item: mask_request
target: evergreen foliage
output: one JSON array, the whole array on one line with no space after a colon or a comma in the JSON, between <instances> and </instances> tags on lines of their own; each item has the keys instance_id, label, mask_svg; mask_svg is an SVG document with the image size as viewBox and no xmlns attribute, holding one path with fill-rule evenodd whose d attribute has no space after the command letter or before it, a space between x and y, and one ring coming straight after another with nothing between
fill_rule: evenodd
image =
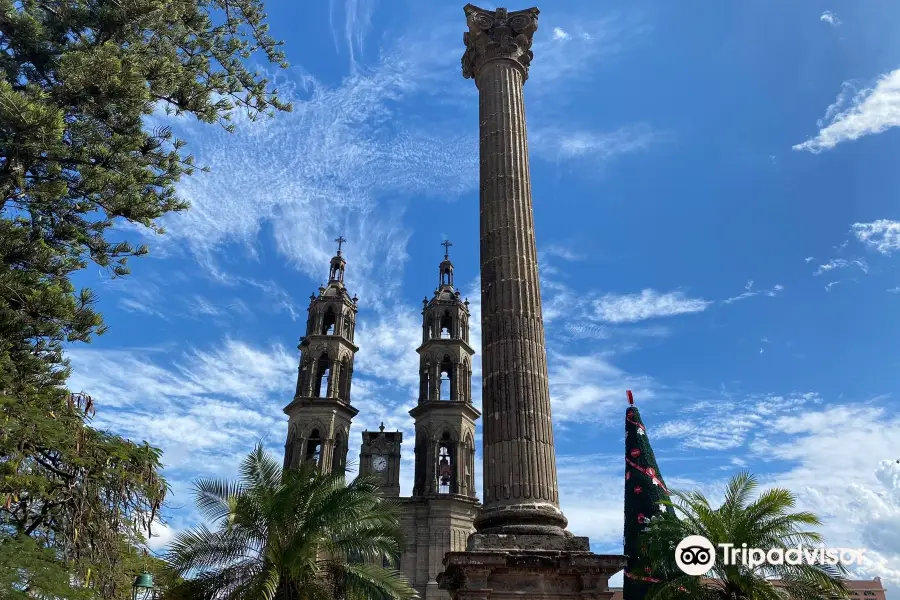
<instances>
[{"instance_id":1,"label":"evergreen foliage","mask_svg":"<svg viewBox=\"0 0 900 600\"><path fill-rule=\"evenodd\" d=\"M213 530L204 525L178 534L165 557L174 572L188 579L166 596L167 600L191 600L210 598L227 600L405 600L417 597L406 578L395 568L403 545L396 504L379 497L376 479L364 476L346 484L342 473L320 474L310 462L287 471L259 445L242 463L239 481L200 480L195 483L196 504L200 512L215 525Z\"/></svg>"},{"instance_id":2,"label":"evergreen foliage","mask_svg":"<svg viewBox=\"0 0 900 600\"><path fill-rule=\"evenodd\" d=\"M66 390L69 367L63 352L64 343L84 342L105 330L92 290L75 288L71 276L93 262L115 277L128 274L127 259L148 252L109 230L117 222L129 222L161 233L159 218L188 207L175 193L175 184L195 167L170 129L146 126L154 111L180 113L230 128L232 115L238 110L250 118L288 109L264 76L244 65L254 54L285 67L279 43L267 34L261 0L0 0L0 369L0 586L0 593L27 593L31 597L127 597L131 578L152 562L137 551L166 494L157 449L90 428L93 405L89 398ZM78 590L62 592L64 584Z\"/></svg>"}]
</instances>

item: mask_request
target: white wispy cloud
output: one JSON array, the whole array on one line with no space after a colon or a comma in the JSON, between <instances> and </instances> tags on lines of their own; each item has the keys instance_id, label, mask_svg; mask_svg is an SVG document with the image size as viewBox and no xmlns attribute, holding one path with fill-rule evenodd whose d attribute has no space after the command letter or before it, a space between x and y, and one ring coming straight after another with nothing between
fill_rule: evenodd
<instances>
[{"instance_id":1,"label":"white wispy cloud","mask_svg":"<svg viewBox=\"0 0 900 600\"><path fill-rule=\"evenodd\" d=\"M655 395L656 384L650 376L628 373L611 363L608 353L576 354L550 350L548 354L550 389L554 421L563 424L567 422L582 422L595 423L609 417L611 407L622 406L625 390L632 389L635 395L643 401L652 399Z\"/></svg>"},{"instance_id":2,"label":"white wispy cloud","mask_svg":"<svg viewBox=\"0 0 900 600\"><path fill-rule=\"evenodd\" d=\"M778 284L769 289L753 289L754 284L754 280L749 280L745 285L745 291L738 295L727 299L722 302L725 304L732 304L739 301L759 295L763 295L769 297L774 297L784 290L784 285Z\"/></svg>"},{"instance_id":3,"label":"white wispy cloud","mask_svg":"<svg viewBox=\"0 0 900 600\"><path fill-rule=\"evenodd\" d=\"M340 84L332 87L301 71L301 80L280 82L285 97L293 102L295 111L239 128L234 134L192 124L191 149L201 164L211 165L212 173L199 173L182 181L178 192L193 205L190 211L164 219L169 234L153 243L185 244L212 271L227 271L221 250L226 244L242 248L247 258L256 259L260 235L270 235L281 258L314 279L320 279L335 248L333 239L342 234L346 237L347 283L361 298L385 297L397 284L397 275L406 259L405 246L409 233L403 222L403 203L418 199L450 199L477 186L477 120L468 128L441 124L440 118L418 127L395 117L411 99L431 94L459 78L459 41L453 47L445 31L429 28L412 36L395 36L374 63L347 76ZM366 15L371 1L349 2L359 15ZM364 18L360 16L354 30L362 31ZM393 203L383 201L387 197L399 199Z\"/></svg>"},{"instance_id":4,"label":"white wispy cloud","mask_svg":"<svg viewBox=\"0 0 900 600\"><path fill-rule=\"evenodd\" d=\"M799 393L786 396L769 395L747 399L736 400L728 396L691 404L680 419L665 422L654 430L654 437L660 439L677 438L684 447L708 450L728 450L740 447L748 442L755 430L762 425L775 414L792 413L818 404L822 401L816 393ZM697 419L695 415L699 413L704 415L704 419Z\"/></svg>"},{"instance_id":5,"label":"white wispy cloud","mask_svg":"<svg viewBox=\"0 0 900 600\"><path fill-rule=\"evenodd\" d=\"M621 553L621 539L623 531L623 511L622 500L624 493L623 470L622 466L624 450L622 455L604 454L557 455L557 471L559 482L560 507L569 521L569 530L580 536L588 536L592 542L602 544L618 539L618 553Z\"/></svg>"},{"instance_id":6,"label":"white wispy cloud","mask_svg":"<svg viewBox=\"0 0 900 600\"><path fill-rule=\"evenodd\" d=\"M861 259L853 259L849 260L840 258L833 259L819 266L817 270L813 274L817 276L839 269L843 269L853 267L857 268L867 275L869 267L865 261Z\"/></svg>"},{"instance_id":7,"label":"white wispy cloud","mask_svg":"<svg viewBox=\"0 0 900 600\"><path fill-rule=\"evenodd\" d=\"M852 231L860 242L885 255L891 255L892 252L900 250L900 221L894 221L883 219L867 223L856 223L852 225Z\"/></svg>"},{"instance_id":8,"label":"white wispy cloud","mask_svg":"<svg viewBox=\"0 0 900 600\"><path fill-rule=\"evenodd\" d=\"M834 27L840 26L843 22L831 11L827 10L822 13L820 17L820 21L824 22Z\"/></svg>"},{"instance_id":9,"label":"white wispy cloud","mask_svg":"<svg viewBox=\"0 0 900 600\"><path fill-rule=\"evenodd\" d=\"M651 289L645 289L641 293L620 295L609 293L598 299L593 301L593 305L595 316L600 321L611 323L632 323L648 319L664 317L701 312L708 308L713 302L697 298L690 298L680 291L661 293Z\"/></svg>"},{"instance_id":10,"label":"white wispy cloud","mask_svg":"<svg viewBox=\"0 0 900 600\"><path fill-rule=\"evenodd\" d=\"M259 438L282 445L286 418L280 410L291 400L298 360L282 346L256 347L227 338L209 350L195 349L171 354L167 348L107 350L76 348L69 351L74 368L69 386L93 395L98 405L97 425L136 440L144 439L164 450L164 461L174 477L191 477L204 473L221 473L237 463L226 459L249 450Z\"/></svg>"},{"instance_id":11,"label":"white wispy cloud","mask_svg":"<svg viewBox=\"0 0 900 600\"><path fill-rule=\"evenodd\" d=\"M565 245L555 244L539 248L539 259L543 255L562 259L571 262L581 260L585 258L583 254L578 252L570 247ZM544 266L543 261L540 266Z\"/></svg>"},{"instance_id":12,"label":"white wispy cloud","mask_svg":"<svg viewBox=\"0 0 900 600\"><path fill-rule=\"evenodd\" d=\"M789 471L773 474L770 478L773 484L783 486L796 492L802 506L824 517L829 544L867 548L864 566L855 569L857 576L869 578L878 575L896 585L900 584L900 465L896 462L900 453L900 419L895 411L871 404L865 405L832 405L821 409L780 416L772 420L750 447L752 453L763 460L785 461L793 465ZM820 459L824 456L830 457L825 463ZM861 448L867 451L847 450Z\"/></svg>"},{"instance_id":13,"label":"white wispy cloud","mask_svg":"<svg viewBox=\"0 0 900 600\"><path fill-rule=\"evenodd\" d=\"M161 287L156 281L146 278L135 281L134 278L110 278L104 271L99 272L100 283L104 291L110 293L110 297L115 299L119 307L127 312L146 315L165 320L169 320L168 309L169 301L162 292Z\"/></svg>"},{"instance_id":14,"label":"white wispy cloud","mask_svg":"<svg viewBox=\"0 0 900 600\"><path fill-rule=\"evenodd\" d=\"M537 156L553 161L577 159L608 160L618 155L642 151L652 146L654 142L660 139L660 135L645 124L624 127L611 132L603 132L568 130L550 127L537 129L529 134L530 142L529 146Z\"/></svg>"},{"instance_id":15,"label":"white wispy cloud","mask_svg":"<svg viewBox=\"0 0 900 600\"><path fill-rule=\"evenodd\" d=\"M191 211L165 219L169 236L153 239L156 247L186 244L211 272L227 272L222 260L237 246L251 259L256 259L261 236L271 236L280 257L311 278L318 279L334 250L333 239L342 233L346 237L347 283L362 300L383 299L389 304L406 257L407 230L403 209L406 202L452 199L477 187L477 120L473 118L477 105L474 86L459 85L459 56L462 51L455 11L448 12L447 24L384 37L384 46L376 60L362 60L361 51L374 6L372 0L350 0L332 4L332 30L352 52L352 59L361 66L336 85L327 84L297 67L288 74L296 78L278 82L284 96L294 103L294 112L241 127L233 135L179 119L173 126L191 129L191 151L213 171L184 179L178 192L193 204ZM593 23L557 24L568 39L553 39L552 29L537 38L529 89L531 94L553 91L548 97L559 98L559 85L575 83L594 59L614 51L644 28L639 19L617 16ZM554 130L546 151L556 159L603 158L643 148L655 135L641 125L609 133ZM398 119L407 103L428 98L446 102L445 90L465 95L465 104L424 121ZM463 115L470 125L459 127ZM537 101L533 112L542 113Z\"/></svg>"},{"instance_id":16,"label":"white wispy cloud","mask_svg":"<svg viewBox=\"0 0 900 600\"><path fill-rule=\"evenodd\" d=\"M636 11L610 14L601 19L587 20L580 16L558 21L542 17L541 29L549 33L537 32L533 46L535 57L529 78L530 93L559 94L554 87L561 79L579 79L582 85L587 84L598 62L608 59L632 45L651 29L642 14Z\"/></svg>"},{"instance_id":17,"label":"white wispy cloud","mask_svg":"<svg viewBox=\"0 0 900 600\"><path fill-rule=\"evenodd\" d=\"M836 102L829 107L824 119L819 125L820 129L816 136L802 143L793 146L793 150L816 153L833 148L842 142L855 140L864 136L883 132L890 128L900 125L900 68L881 76L875 83L873 87L862 90L853 97L848 108L841 110L846 103L849 84L845 84L841 94Z\"/></svg>"},{"instance_id":18,"label":"white wispy cloud","mask_svg":"<svg viewBox=\"0 0 900 600\"><path fill-rule=\"evenodd\" d=\"M336 49L340 52L339 36L343 36L349 58L351 71L359 68L358 58L363 55L365 39L370 28L375 5L374 0L344 0L343 5L339 8L337 0L329 0L329 23ZM336 22L340 8L343 9L343 28L340 32Z\"/></svg>"},{"instance_id":19,"label":"white wispy cloud","mask_svg":"<svg viewBox=\"0 0 900 600\"><path fill-rule=\"evenodd\" d=\"M555 27L553 30L553 40L566 40L571 39L571 35L559 27Z\"/></svg>"}]
</instances>

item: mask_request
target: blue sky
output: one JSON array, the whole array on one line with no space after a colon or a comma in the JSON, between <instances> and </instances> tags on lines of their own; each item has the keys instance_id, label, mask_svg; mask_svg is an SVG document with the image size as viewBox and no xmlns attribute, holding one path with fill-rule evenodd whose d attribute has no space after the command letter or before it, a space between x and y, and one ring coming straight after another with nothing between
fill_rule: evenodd
<instances>
[{"instance_id":1,"label":"blue sky","mask_svg":"<svg viewBox=\"0 0 900 600\"><path fill-rule=\"evenodd\" d=\"M871 560L856 573L900 585L900 356L896 350L900 299L900 41L895 34L900 5L886 1L592 2L544 2L525 91L562 504L574 533L591 536L595 551L620 551L625 390L633 388L669 487L702 489L716 499L730 474L749 468L767 485L786 485L824 518L829 545L866 548ZM461 76L463 4L345 0L301 8L297 2L269 1L271 33L284 41L291 68L276 79L296 110L256 124L238 118L237 133L155 113L150 124L172 124L209 172L183 180L178 189L193 209L164 219L164 237L123 225L121 235L149 243L152 255L133 262L133 276L114 281L92 267L80 282L98 289L110 332L90 345L72 347L73 386L91 393L99 403L98 425L162 446L174 496L156 547L194 519L188 485L198 475L234 476L237 463L259 438L279 456L287 431L282 408L292 397L308 298L325 279L336 236L346 236L347 286L361 298L353 402L359 409L350 456L357 455L361 429L384 425L405 431L403 494L411 492L412 422L406 413L415 403L421 298L434 292L444 236L451 238L457 283L479 313L477 90ZM475 403L480 404L480 363L475 362Z\"/></svg>"}]
</instances>

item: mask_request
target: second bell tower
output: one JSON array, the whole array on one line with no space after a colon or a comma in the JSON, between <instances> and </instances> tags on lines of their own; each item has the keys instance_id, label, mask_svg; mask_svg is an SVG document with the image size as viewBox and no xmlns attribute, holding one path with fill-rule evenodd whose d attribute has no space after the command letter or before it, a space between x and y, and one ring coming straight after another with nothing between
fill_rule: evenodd
<instances>
[{"instance_id":1,"label":"second bell tower","mask_svg":"<svg viewBox=\"0 0 900 600\"><path fill-rule=\"evenodd\" d=\"M358 299L349 295L344 285L345 262L341 248L346 239L339 237L337 254L330 261L329 280L326 286L320 287L318 296L311 294L306 331L298 346L301 356L294 400L283 410L289 417L288 435L285 447L285 467L292 467L304 462L311 462L324 472L344 472L346 465L350 424L358 410L351 406L350 397L354 357L359 348L353 343Z\"/></svg>"},{"instance_id":2,"label":"second bell tower","mask_svg":"<svg viewBox=\"0 0 900 600\"><path fill-rule=\"evenodd\" d=\"M474 471L474 444L475 422L481 414L472 404L471 380L474 351L469 344L469 317L468 300L463 301L453 282L454 269L449 257L450 241L444 241L444 258L439 267L439 284L432 298L423 300L423 342L417 350L420 356L420 389L418 403L409 413L415 420L415 468L413 497L446 494L475 498Z\"/></svg>"}]
</instances>

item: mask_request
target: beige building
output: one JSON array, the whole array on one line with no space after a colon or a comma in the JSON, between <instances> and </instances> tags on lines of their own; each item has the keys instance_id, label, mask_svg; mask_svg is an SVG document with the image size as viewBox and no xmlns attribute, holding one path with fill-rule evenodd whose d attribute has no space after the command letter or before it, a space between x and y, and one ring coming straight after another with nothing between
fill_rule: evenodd
<instances>
[{"instance_id":1,"label":"beige building","mask_svg":"<svg viewBox=\"0 0 900 600\"><path fill-rule=\"evenodd\" d=\"M374 474L380 478L384 495L399 499L403 508L401 522L407 540L400 567L424 600L449 599L448 593L437 588L436 576L444 570L442 562L447 552L464 550L480 505L475 492L474 470L475 448L475 422L481 415L472 404L472 358L475 352L469 344L469 306L454 286L454 270L447 251L439 267L439 283L431 298L423 299L422 343L417 350L420 358L418 404L409 411L415 422L414 459L414 486L411 496L400 498L401 432L385 431L383 423L378 432L363 431L359 462L360 474ZM339 250L331 261L328 284L310 298L306 333L299 345L301 355L295 397L285 410L289 417L288 432L285 448L285 466L295 466L305 460L315 461L325 471L343 471L346 467L351 420L359 412L349 402L354 360L358 348L354 343L357 297L350 297L343 283L346 263L339 248L344 240L338 237Z\"/></svg>"}]
</instances>

